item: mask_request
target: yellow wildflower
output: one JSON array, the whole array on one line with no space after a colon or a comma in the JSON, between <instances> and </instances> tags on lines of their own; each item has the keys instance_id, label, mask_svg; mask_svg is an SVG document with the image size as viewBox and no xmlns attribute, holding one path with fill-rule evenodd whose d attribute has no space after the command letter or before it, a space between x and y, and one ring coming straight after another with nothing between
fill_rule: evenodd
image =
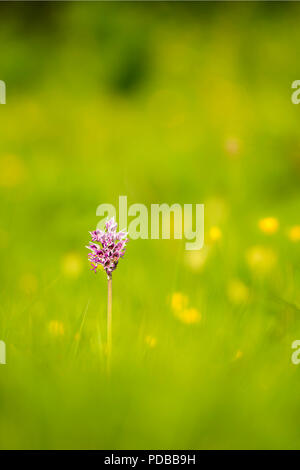
<instances>
[{"instance_id":1,"label":"yellow wildflower","mask_svg":"<svg viewBox=\"0 0 300 470\"><path fill-rule=\"evenodd\" d=\"M64 330L64 325L62 322L55 320L51 321L50 321L48 325L49 333L54 336L63 336L65 331Z\"/></svg>"},{"instance_id":2,"label":"yellow wildflower","mask_svg":"<svg viewBox=\"0 0 300 470\"><path fill-rule=\"evenodd\" d=\"M186 324L192 324L199 323L201 319L201 315L196 308L188 308L189 300L187 296L181 293L177 292L172 295L171 303L171 307L173 311L174 316L182 322Z\"/></svg>"},{"instance_id":3,"label":"yellow wildflower","mask_svg":"<svg viewBox=\"0 0 300 470\"><path fill-rule=\"evenodd\" d=\"M176 317L182 322L186 324L195 324L200 322L201 320L201 315L197 309L193 308L190 308L176 313Z\"/></svg>"},{"instance_id":4,"label":"yellow wildflower","mask_svg":"<svg viewBox=\"0 0 300 470\"><path fill-rule=\"evenodd\" d=\"M235 359L236 360L237 360L243 357L243 352L239 350L236 352Z\"/></svg>"},{"instance_id":5,"label":"yellow wildflower","mask_svg":"<svg viewBox=\"0 0 300 470\"><path fill-rule=\"evenodd\" d=\"M292 242L296 242L300 241L300 225L296 225L296 226L291 227L288 232L288 237Z\"/></svg>"},{"instance_id":6,"label":"yellow wildflower","mask_svg":"<svg viewBox=\"0 0 300 470\"><path fill-rule=\"evenodd\" d=\"M147 337L146 335L145 341L147 345L151 348L154 348L155 347L157 343L157 339L155 337L148 335Z\"/></svg>"},{"instance_id":7,"label":"yellow wildflower","mask_svg":"<svg viewBox=\"0 0 300 470\"><path fill-rule=\"evenodd\" d=\"M252 270L258 272L265 273L273 269L277 262L277 256L275 252L270 248L265 247L261 246L252 246L246 253L246 259L249 266Z\"/></svg>"},{"instance_id":8,"label":"yellow wildflower","mask_svg":"<svg viewBox=\"0 0 300 470\"><path fill-rule=\"evenodd\" d=\"M65 276L69 277L70 278L77 278L80 274L82 270L82 260L79 254L75 253L68 253L63 257L62 262L62 270Z\"/></svg>"},{"instance_id":9,"label":"yellow wildflower","mask_svg":"<svg viewBox=\"0 0 300 470\"><path fill-rule=\"evenodd\" d=\"M219 227L218 226L214 226L210 228L209 233L210 240L214 242L220 240L222 237L222 233Z\"/></svg>"},{"instance_id":10,"label":"yellow wildflower","mask_svg":"<svg viewBox=\"0 0 300 470\"><path fill-rule=\"evenodd\" d=\"M3 187L10 188L14 187L23 182L25 175L25 168L23 162L17 156L13 155L7 155L0 158L0 186Z\"/></svg>"},{"instance_id":11,"label":"yellow wildflower","mask_svg":"<svg viewBox=\"0 0 300 470\"><path fill-rule=\"evenodd\" d=\"M266 218L260 219L258 224L261 231L267 234L273 234L277 232L279 227L279 223L277 219L274 217L268 217Z\"/></svg>"},{"instance_id":12,"label":"yellow wildflower","mask_svg":"<svg viewBox=\"0 0 300 470\"><path fill-rule=\"evenodd\" d=\"M80 334L81 333L77 332L74 337L74 338L77 343L80 339Z\"/></svg>"},{"instance_id":13,"label":"yellow wildflower","mask_svg":"<svg viewBox=\"0 0 300 470\"><path fill-rule=\"evenodd\" d=\"M249 290L248 288L243 282L238 279L232 279L229 283L227 287L227 292L229 300L234 304L241 304L247 301L247 300L249 296Z\"/></svg>"},{"instance_id":14,"label":"yellow wildflower","mask_svg":"<svg viewBox=\"0 0 300 470\"><path fill-rule=\"evenodd\" d=\"M187 307L188 303L189 300L187 296L179 292L175 292L177 293L173 293L171 300L171 307L174 312L178 312L181 311Z\"/></svg>"},{"instance_id":15,"label":"yellow wildflower","mask_svg":"<svg viewBox=\"0 0 300 470\"><path fill-rule=\"evenodd\" d=\"M209 255L211 247L207 246L204 246L201 250L197 250L185 251L184 258L184 264L193 271L199 271L203 269Z\"/></svg>"}]
</instances>

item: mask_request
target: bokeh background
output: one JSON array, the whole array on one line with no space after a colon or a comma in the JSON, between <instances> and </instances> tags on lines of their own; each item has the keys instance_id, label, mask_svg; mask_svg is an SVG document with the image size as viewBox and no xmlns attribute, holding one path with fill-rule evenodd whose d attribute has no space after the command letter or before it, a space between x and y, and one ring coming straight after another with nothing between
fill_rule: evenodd
<instances>
[{"instance_id":1,"label":"bokeh background","mask_svg":"<svg viewBox=\"0 0 300 470\"><path fill-rule=\"evenodd\" d=\"M0 252L0 337L7 345L7 365L0 365L0 447L30 449L78 448L125 449L300 448L300 366L291 364L292 342L300 337L299 247L300 233L300 161L299 106L291 104L291 83L300 77L298 54L300 7L297 3L192 3L0 2L0 78L7 84L7 104L0 106ZM185 252L184 241L133 240L113 277L113 351L111 375L107 377L105 352L107 283L104 273L92 274L87 259L88 232L97 226L96 207L103 202L117 205L119 195L128 195L128 203L205 203L205 247L199 252Z\"/></svg>"}]
</instances>

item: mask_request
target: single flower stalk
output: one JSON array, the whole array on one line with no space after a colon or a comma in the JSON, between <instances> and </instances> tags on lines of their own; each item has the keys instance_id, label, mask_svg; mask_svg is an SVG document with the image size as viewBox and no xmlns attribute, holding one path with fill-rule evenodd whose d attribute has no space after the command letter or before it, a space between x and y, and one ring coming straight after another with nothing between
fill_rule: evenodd
<instances>
[{"instance_id":1,"label":"single flower stalk","mask_svg":"<svg viewBox=\"0 0 300 470\"><path fill-rule=\"evenodd\" d=\"M87 256L91 264L91 268L96 274L99 269L105 270L108 281L108 292L107 315L107 352L108 364L110 360L112 343L112 273L114 272L118 265L119 260L124 256L126 249L126 245L129 240L127 237L127 232L123 231L117 232L117 224L113 218L106 222L104 231L98 230L90 232L92 240L87 248L92 252Z\"/></svg>"}]
</instances>

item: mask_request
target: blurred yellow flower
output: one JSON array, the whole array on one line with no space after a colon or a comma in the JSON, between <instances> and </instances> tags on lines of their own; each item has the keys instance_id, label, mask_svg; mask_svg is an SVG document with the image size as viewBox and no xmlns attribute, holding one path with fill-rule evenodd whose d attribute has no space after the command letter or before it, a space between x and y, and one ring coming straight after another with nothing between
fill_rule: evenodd
<instances>
[{"instance_id":1,"label":"blurred yellow flower","mask_svg":"<svg viewBox=\"0 0 300 470\"><path fill-rule=\"evenodd\" d=\"M210 252L210 247L208 246L204 246L201 250L197 250L185 251L184 256L184 264L189 268L194 271L200 271L204 266L208 258L208 256Z\"/></svg>"},{"instance_id":2,"label":"blurred yellow flower","mask_svg":"<svg viewBox=\"0 0 300 470\"><path fill-rule=\"evenodd\" d=\"M80 334L81 333L77 332L74 337L74 338L77 343L80 339Z\"/></svg>"},{"instance_id":3,"label":"blurred yellow flower","mask_svg":"<svg viewBox=\"0 0 300 470\"><path fill-rule=\"evenodd\" d=\"M146 335L145 341L147 345L151 348L154 348L155 347L157 343L157 339L155 337L148 335L147 337Z\"/></svg>"},{"instance_id":4,"label":"blurred yellow flower","mask_svg":"<svg viewBox=\"0 0 300 470\"><path fill-rule=\"evenodd\" d=\"M62 262L62 270L65 276L69 277L70 278L77 278L80 274L82 270L82 260L79 254L74 252L75 253L68 253L63 257Z\"/></svg>"},{"instance_id":5,"label":"blurred yellow flower","mask_svg":"<svg viewBox=\"0 0 300 470\"><path fill-rule=\"evenodd\" d=\"M187 307L188 305L189 300L187 296L179 292L174 292L171 299L171 307L174 312L178 312L181 311Z\"/></svg>"},{"instance_id":6,"label":"blurred yellow flower","mask_svg":"<svg viewBox=\"0 0 300 470\"><path fill-rule=\"evenodd\" d=\"M247 301L249 297L249 290L247 286L241 281L238 279L232 279L228 284L227 288L227 292L229 300L234 304L241 304Z\"/></svg>"},{"instance_id":7,"label":"blurred yellow flower","mask_svg":"<svg viewBox=\"0 0 300 470\"><path fill-rule=\"evenodd\" d=\"M222 237L222 233L221 229L217 226L214 226L210 228L209 233L210 240L214 242L220 240Z\"/></svg>"},{"instance_id":8,"label":"blurred yellow flower","mask_svg":"<svg viewBox=\"0 0 300 470\"><path fill-rule=\"evenodd\" d=\"M186 324L195 324L200 322L201 320L201 315L197 309L195 308L189 308L175 313L175 316L182 322Z\"/></svg>"},{"instance_id":9,"label":"blurred yellow flower","mask_svg":"<svg viewBox=\"0 0 300 470\"><path fill-rule=\"evenodd\" d=\"M273 269L277 262L277 256L275 252L270 248L265 247L261 246L253 246L247 250L246 255L246 259L249 266L252 270L261 273L265 273Z\"/></svg>"},{"instance_id":10,"label":"blurred yellow flower","mask_svg":"<svg viewBox=\"0 0 300 470\"><path fill-rule=\"evenodd\" d=\"M52 320L54 321L49 322L48 327L49 333L54 336L63 336L65 331L64 330L64 324L61 322L56 320Z\"/></svg>"},{"instance_id":11,"label":"blurred yellow flower","mask_svg":"<svg viewBox=\"0 0 300 470\"><path fill-rule=\"evenodd\" d=\"M258 225L261 231L267 234L271 234L276 233L279 227L279 223L277 218L273 217L268 217L266 218L260 219Z\"/></svg>"},{"instance_id":12,"label":"blurred yellow flower","mask_svg":"<svg viewBox=\"0 0 300 470\"><path fill-rule=\"evenodd\" d=\"M192 324L199 323L201 319L201 315L197 309L193 308L188 308L189 300L187 296L179 292L172 294L171 306L174 316L182 322L188 324Z\"/></svg>"},{"instance_id":13,"label":"blurred yellow flower","mask_svg":"<svg viewBox=\"0 0 300 470\"><path fill-rule=\"evenodd\" d=\"M291 241L296 242L300 241L300 225L296 225L296 226L291 227L288 232L288 237Z\"/></svg>"},{"instance_id":14,"label":"blurred yellow flower","mask_svg":"<svg viewBox=\"0 0 300 470\"><path fill-rule=\"evenodd\" d=\"M23 163L21 159L14 155L5 155L0 158L0 187L10 188L14 187L23 182L25 175L25 168Z\"/></svg>"},{"instance_id":15,"label":"blurred yellow flower","mask_svg":"<svg viewBox=\"0 0 300 470\"><path fill-rule=\"evenodd\" d=\"M30 273L25 273L27 274L22 275L19 282L20 288L24 293L28 295L33 294L37 291L38 283L37 279L34 275Z\"/></svg>"},{"instance_id":16,"label":"blurred yellow flower","mask_svg":"<svg viewBox=\"0 0 300 470\"><path fill-rule=\"evenodd\" d=\"M237 360L243 357L243 352L239 350L236 352L235 359L236 360Z\"/></svg>"}]
</instances>

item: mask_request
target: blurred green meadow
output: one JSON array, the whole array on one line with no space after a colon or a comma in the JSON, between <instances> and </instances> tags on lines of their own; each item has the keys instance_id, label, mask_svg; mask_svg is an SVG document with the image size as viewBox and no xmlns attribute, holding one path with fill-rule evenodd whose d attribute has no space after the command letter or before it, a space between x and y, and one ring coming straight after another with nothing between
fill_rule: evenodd
<instances>
[{"instance_id":1,"label":"blurred green meadow","mask_svg":"<svg viewBox=\"0 0 300 470\"><path fill-rule=\"evenodd\" d=\"M110 3L60 2L0 3L0 79L7 83L7 104L0 106L0 253L0 337L7 345L7 365L0 365L0 448L5 449L157 449L300 448L300 367L291 363L291 343L300 337L300 190L299 107L291 103L291 83L300 77L297 48L300 38L300 5L296 3ZM104 273L92 274L87 258L88 231L97 227L96 207L103 203L118 204L119 194L128 196L128 204L181 203L205 203L205 246L201 251L186 252L183 240L130 240L126 254L113 275L113 343L111 375L106 374L106 310L107 282Z\"/></svg>"}]
</instances>

